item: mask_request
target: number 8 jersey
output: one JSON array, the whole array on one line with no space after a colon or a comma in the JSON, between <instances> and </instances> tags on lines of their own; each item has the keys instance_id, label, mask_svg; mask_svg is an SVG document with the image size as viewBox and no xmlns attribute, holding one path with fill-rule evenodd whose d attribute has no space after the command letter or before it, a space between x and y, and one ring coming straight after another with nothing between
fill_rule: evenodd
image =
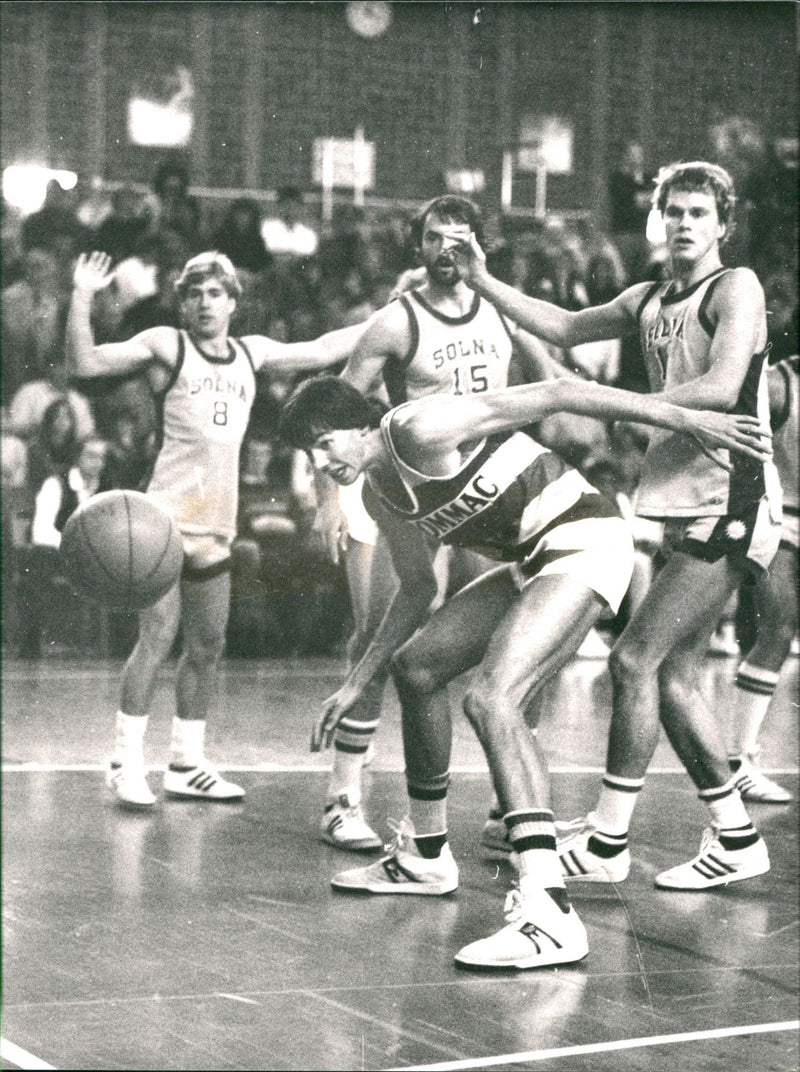
<instances>
[{"instance_id":1,"label":"number 8 jersey","mask_svg":"<svg viewBox=\"0 0 800 1072\"><path fill-rule=\"evenodd\" d=\"M399 297L408 314L412 338L408 353L401 360L391 359L384 366L384 379L392 406L433 394L467 395L508 387L508 372L513 346L509 326L493 305L475 292L470 311L460 317L451 317L436 310L418 292L412 291Z\"/></svg>"},{"instance_id":2,"label":"number 8 jersey","mask_svg":"<svg viewBox=\"0 0 800 1072\"><path fill-rule=\"evenodd\" d=\"M239 456L256 389L256 378L251 356L239 340L228 339L228 354L224 357L207 356L193 343L185 331L180 331L178 360L161 400L161 444L147 492L175 519L182 532L192 535L217 535L231 539L235 536L238 502Z\"/></svg>"}]
</instances>

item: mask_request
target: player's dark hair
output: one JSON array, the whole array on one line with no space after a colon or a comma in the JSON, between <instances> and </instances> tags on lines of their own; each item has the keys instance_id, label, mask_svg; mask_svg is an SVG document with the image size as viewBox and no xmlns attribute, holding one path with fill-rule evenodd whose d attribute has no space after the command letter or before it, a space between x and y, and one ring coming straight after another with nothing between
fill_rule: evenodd
<instances>
[{"instance_id":1,"label":"player's dark hair","mask_svg":"<svg viewBox=\"0 0 800 1072\"><path fill-rule=\"evenodd\" d=\"M188 261L185 265L180 276L174 283L175 290L181 301L185 299L190 286L203 282L210 278L217 278L230 297L238 299L241 295L242 289L234 266L227 256L217 251L210 251L199 254Z\"/></svg>"},{"instance_id":2,"label":"player's dark hair","mask_svg":"<svg viewBox=\"0 0 800 1072\"><path fill-rule=\"evenodd\" d=\"M718 165L703 161L694 161L671 165L661 168L656 178L652 202L653 206L663 215L670 192L676 190L691 192L702 192L712 195L715 199L719 221L727 228L722 243L732 234L735 226L734 213L736 202L733 180L729 173Z\"/></svg>"},{"instance_id":3,"label":"player's dark hair","mask_svg":"<svg viewBox=\"0 0 800 1072\"><path fill-rule=\"evenodd\" d=\"M305 381L293 391L283 407L279 427L279 435L286 442L298 449L307 450L322 433L337 430L378 426L383 409L380 404L363 396L357 389L337 376L320 374Z\"/></svg>"},{"instance_id":4,"label":"player's dark hair","mask_svg":"<svg viewBox=\"0 0 800 1072\"><path fill-rule=\"evenodd\" d=\"M430 215L434 215L443 220L461 224L467 224L475 235L479 244L483 244L483 234L481 210L474 202L462 196L449 194L432 199L418 211L410 222L410 233L411 243L414 248L421 248L425 222Z\"/></svg>"}]
</instances>

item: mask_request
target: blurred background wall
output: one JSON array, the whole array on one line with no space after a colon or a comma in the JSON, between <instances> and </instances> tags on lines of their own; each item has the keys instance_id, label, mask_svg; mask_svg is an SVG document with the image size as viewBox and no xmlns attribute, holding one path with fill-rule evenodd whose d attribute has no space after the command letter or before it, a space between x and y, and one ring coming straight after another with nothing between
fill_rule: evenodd
<instances>
[{"instance_id":1,"label":"blurred background wall","mask_svg":"<svg viewBox=\"0 0 800 1072\"><path fill-rule=\"evenodd\" d=\"M194 124L187 152L194 189L270 191L288 183L310 192L321 187L312 174L315 138L353 139L357 127L374 147L374 184L367 196L396 201L422 198L441 192L447 169L482 173L484 202L501 202L504 152L516 153L530 117L561 117L572 130L571 172L548 175L547 207L608 212L606 176L627 139L638 140L650 162L709 155L709 129L728 114L756 119L767 141L797 132L796 9L794 3L394 3L390 5L331 3L143 3L24 2L2 3L2 167L33 161L114 182L150 177L163 148L132 143L126 132L130 98L180 93L180 71L188 72ZM514 171L512 207L535 206L536 173Z\"/></svg>"}]
</instances>

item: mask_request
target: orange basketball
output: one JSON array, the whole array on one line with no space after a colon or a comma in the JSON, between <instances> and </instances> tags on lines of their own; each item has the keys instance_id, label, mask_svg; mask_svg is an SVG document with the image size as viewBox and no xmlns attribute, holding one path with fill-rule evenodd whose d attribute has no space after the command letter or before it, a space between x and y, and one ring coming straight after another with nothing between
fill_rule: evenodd
<instances>
[{"instance_id":1,"label":"orange basketball","mask_svg":"<svg viewBox=\"0 0 800 1072\"><path fill-rule=\"evenodd\" d=\"M183 543L176 525L163 510L144 494L129 490L113 490L96 495L83 504L69 517L63 530L60 550L64 572L81 594L91 601L111 609L134 610L150 606L163 596L178 580L183 562Z\"/></svg>"}]
</instances>

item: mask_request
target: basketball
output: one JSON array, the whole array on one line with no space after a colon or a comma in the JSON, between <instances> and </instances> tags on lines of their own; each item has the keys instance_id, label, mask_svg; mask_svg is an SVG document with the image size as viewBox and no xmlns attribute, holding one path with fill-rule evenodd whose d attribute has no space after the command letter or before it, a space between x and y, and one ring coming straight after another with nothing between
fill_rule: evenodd
<instances>
[{"instance_id":1,"label":"basketball","mask_svg":"<svg viewBox=\"0 0 800 1072\"><path fill-rule=\"evenodd\" d=\"M182 539L172 519L146 495L132 490L112 490L94 496L78 508L68 519L63 530L60 551L64 573L78 591L89 600L111 609L136 610L152 605L174 585L180 575L183 559Z\"/></svg>"}]
</instances>

